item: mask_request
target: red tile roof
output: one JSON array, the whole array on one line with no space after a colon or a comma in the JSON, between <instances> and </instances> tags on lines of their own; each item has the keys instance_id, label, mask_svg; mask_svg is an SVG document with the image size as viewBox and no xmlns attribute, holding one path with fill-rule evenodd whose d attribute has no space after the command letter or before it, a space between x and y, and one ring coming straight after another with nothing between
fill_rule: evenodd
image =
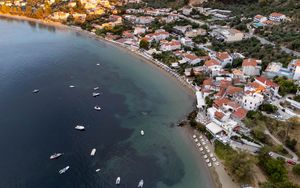
<instances>
[{"instance_id":1,"label":"red tile roof","mask_svg":"<svg viewBox=\"0 0 300 188\"><path fill-rule=\"evenodd\" d=\"M216 55L219 60L223 61L231 57L230 56L227 52L217 52L217 55Z\"/></svg>"},{"instance_id":2,"label":"red tile roof","mask_svg":"<svg viewBox=\"0 0 300 188\"><path fill-rule=\"evenodd\" d=\"M300 66L300 59L299 59L295 61L295 66Z\"/></svg>"},{"instance_id":3,"label":"red tile roof","mask_svg":"<svg viewBox=\"0 0 300 188\"><path fill-rule=\"evenodd\" d=\"M195 55L186 53L184 56L186 56L184 57L190 60L194 60L199 59L199 57Z\"/></svg>"},{"instance_id":4,"label":"red tile roof","mask_svg":"<svg viewBox=\"0 0 300 188\"><path fill-rule=\"evenodd\" d=\"M245 118L247 114L247 110L243 108L238 108L237 110L232 113L232 115L241 120Z\"/></svg>"},{"instance_id":5,"label":"red tile roof","mask_svg":"<svg viewBox=\"0 0 300 188\"><path fill-rule=\"evenodd\" d=\"M212 66L219 65L221 64L217 61L213 59L209 60L205 62L205 66L209 67Z\"/></svg>"},{"instance_id":6,"label":"red tile roof","mask_svg":"<svg viewBox=\"0 0 300 188\"><path fill-rule=\"evenodd\" d=\"M226 93L230 95L244 91L243 90L243 88L233 86L229 86L226 91Z\"/></svg>"},{"instance_id":7,"label":"red tile roof","mask_svg":"<svg viewBox=\"0 0 300 188\"><path fill-rule=\"evenodd\" d=\"M212 85L213 84L213 80L214 79L211 78L207 79L203 81L203 85Z\"/></svg>"},{"instance_id":8,"label":"red tile roof","mask_svg":"<svg viewBox=\"0 0 300 188\"><path fill-rule=\"evenodd\" d=\"M220 99L215 99L214 102L215 106L218 108L229 102L230 102L230 100L226 98L218 98Z\"/></svg>"},{"instance_id":9,"label":"red tile roof","mask_svg":"<svg viewBox=\"0 0 300 188\"><path fill-rule=\"evenodd\" d=\"M279 87L277 84L263 76L258 77L254 78L259 81L260 82L261 82L266 85L270 87Z\"/></svg>"},{"instance_id":10,"label":"red tile roof","mask_svg":"<svg viewBox=\"0 0 300 188\"><path fill-rule=\"evenodd\" d=\"M249 58L251 59L244 59L242 64L243 68L245 66L255 66L253 67L257 66L257 60L255 59Z\"/></svg>"},{"instance_id":11,"label":"red tile roof","mask_svg":"<svg viewBox=\"0 0 300 188\"><path fill-rule=\"evenodd\" d=\"M224 117L224 113L217 111L216 111L214 115L215 115L216 118L220 120Z\"/></svg>"},{"instance_id":12,"label":"red tile roof","mask_svg":"<svg viewBox=\"0 0 300 188\"><path fill-rule=\"evenodd\" d=\"M269 15L273 17L277 17L286 16L284 14L275 12L273 13L272 13Z\"/></svg>"}]
</instances>

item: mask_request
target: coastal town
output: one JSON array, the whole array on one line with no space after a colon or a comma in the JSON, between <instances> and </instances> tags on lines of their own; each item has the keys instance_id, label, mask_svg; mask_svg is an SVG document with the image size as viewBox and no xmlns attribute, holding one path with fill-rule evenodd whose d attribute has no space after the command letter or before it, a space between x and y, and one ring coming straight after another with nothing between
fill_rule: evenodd
<instances>
[{"instance_id":1,"label":"coastal town","mask_svg":"<svg viewBox=\"0 0 300 188\"><path fill-rule=\"evenodd\" d=\"M296 21L294 18L281 12L262 13L251 16L236 15L232 10L209 7L209 4L191 5L175 8L162 7L155 8L140 0L113 1L109 0L56 0L36 1L9 0L0 2L0 13L5 14L23 16L42 20L46 22L57 22L70 26L76 30L82 30L127 49L136 54L146 59L167 72L195 94L196 108L179 126L191 126L195 134L189 135L199 151L199 156L204 158L208 168L219 173L226 171L226 175L231 177L232 186L241 187L276 187L297 188L300 184L300 138L300 50L296 43L290 44L283 44L278 41L265 37L265 31L270 32L272 27L279 27ZM219 176L221 187L226 187L223 178Z\"/></svg>"}]
</instances>

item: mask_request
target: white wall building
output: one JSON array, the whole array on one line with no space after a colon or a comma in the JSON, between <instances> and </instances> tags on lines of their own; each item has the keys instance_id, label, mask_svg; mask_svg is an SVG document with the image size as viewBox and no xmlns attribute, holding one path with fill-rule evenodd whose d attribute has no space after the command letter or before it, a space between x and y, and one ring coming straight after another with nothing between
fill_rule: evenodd
<instances>
[{"instance_id":1,"label":"white wall building","mask_svg":"<svg viewBox=\"0 0 300 188\"><path fill-rule=\"evenodd\" d=\"M255 110L263 103L264 99L263 95L262 95L258 93L251 93L244 95L242 100L242 104L245 109L250 110Z\"/></svg>"}]
</instances>

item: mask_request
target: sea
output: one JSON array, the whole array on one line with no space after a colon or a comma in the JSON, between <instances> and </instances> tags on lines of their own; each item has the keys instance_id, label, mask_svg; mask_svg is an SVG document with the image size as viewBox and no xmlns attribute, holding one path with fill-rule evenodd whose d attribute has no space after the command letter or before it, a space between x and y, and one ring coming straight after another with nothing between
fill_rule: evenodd
<instances>
[{"instance_id":1,"label":"sea","mask_svg":"<svg viewBox=\"0 0 300 188\"><path fill-rule=\"evenodd\" d=\"M138 186L138 182L143 179L145 188L212 188L213 184L207 168L205 162L201 162L200 155L193 153L190 139L182 133L183 129L175 125L193 109L195 97L191 94L175 80L150 63L146 62L123 49L105 42L96 40L83 34L67 29L59 28L34 22L1 17L0 22L0 179L0 188L133 188ZM60 152L65 155L55 160L49 160L50 155ZM85 126L86 131L78 131L73 128L77 125ZM62 175L57 172L67 166L71 168ZM121 177L121 184L116 186L115 182L117 177ZM97 153L92 157L90 153L94 147ZM99 96L93 97L92 92L100 92ZM99 112L93 108L97 105L102 108ZM146 133L143 137L140 133L141 129ZM33 89L38 89L39 93L33 93ZM99 87L98 91L94 91L95 87ZM98 173L95 169L101 169Z\"/></svg>"}]
</instances>

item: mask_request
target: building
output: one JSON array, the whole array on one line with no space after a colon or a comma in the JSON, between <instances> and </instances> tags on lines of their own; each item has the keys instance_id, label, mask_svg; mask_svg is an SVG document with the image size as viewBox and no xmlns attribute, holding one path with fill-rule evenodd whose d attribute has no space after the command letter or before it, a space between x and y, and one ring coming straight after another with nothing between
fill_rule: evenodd
<instances>
[{"instance_id":1,"label":"building","mask_svg":"<svg viewBox=\"0 0 300 188\"><path fill-rule=\"evenodd\" d=\"M190 47L193 47L194 43L193 40L187 37L183 37L185 38L181 38L180 40L182 44L182 45Z\"/></svg>"},{"instance_id":2,"label":"building","mask_svg":"<svg viewBox=\"0 0 300 188\"><path fill-rule=\"evenodd\" d=\"M137 26L137 27L134 28L134 35L140 35L145 33L146 32L146 28Z\"/></svg>"},{"instance_id":3,"label":"building","mask_svg":"<svg viewBox=\"0 0 300 188\"><path fill-rule=\"evenodd\" d=\"M187 62L192 65L194 65L198 63L200 63L201 59L197 56L192 54L185 53L187 54L184 54L183 59Z\"/></svg>"},{"instance_id":4,"label":"building","mask_svg":"<svg viewBox=\"0 0 300 188\"><path fill-rule=\"evenodd\" d=\"M260 61L252 58L250 59L244 59L242 65L242 69L244 74L248 76L253 76L260 75L260 71L261 67L259 65L258 67L258 62L262 62Z\"/></svg>"},{"instance_id":5,"label":"building","mask_svg":"<svg viewBox=\"0 0 300 188\"><path fill-rule=\"evenodd\" d=\"M207 61L204 63L204 65L208 71L212 73L212 75L217 75L218 73L222 68L222 67L219 61L215 60L216 59L212 59Z\"/></svg>"},{"instance_id":6,"label":"building","mask_svg":"<svg viewBox=\"0 0 300 188\"><path fill-rule=\"evenodd\" d=\"M275 13L271 13L269 17L269 20L276 22L281 22L286 20L287 18L285 15L280 13L274 12Z\"/></svg>"},{"instance_id":7,"label":"building","mask_svg":"<svg viewBox=\"0 0 300 188\"><path fill-rule=\"evenodd\" d=\"M295 70L293 78L295 80L300 80L300 60L297 60L295 63Z\"/></svg>"},{"instance_id":8,"label":"building","mask_svg":"<svg viewBox=\"0 0 300 188\"><path fill-rule=\"evenodd\" d=\"M68 18L70 14L69 13L61 12L54 12L51 17L52 19L57 20L63 21L67 21L67 17Z\"/></svg>"},{"instance_id":9,"label":"building","mask_svg":"<svg viewBox=\"0 0 300 188\"><path fill-rule=\"evenodd\" d=\"M173 31L178 34L180 35L184 35L186 32L191 30L192 28L192 26L191 25L188 25L184 26L177 26L173 27Z\"/></svg>"},{"instance_id":10,"label":"building","mask_svg":"<svg viewBox=\"0 0 300 188\"><path fill-rule=\"evenodd\" d=\"M271 62L271 64L270 62L264 72L264 75L266 75L266 77L270 78L274 78L276 76L284 76L291 79L292 77L293 79L293 73L287 68L283 68L282 64L281 63Z\"/></svg>"},{"instance_id":11,"label":"building","mask_svg":"<svg viewBox=\"0 0 300 188\"><path fill-rule=\"evenodd\" d=\"M256 15L253 20L255 22L263 22L268 20L267 17L260 15Z\"/></svg>"},{"instance_id":12,"label":"building","mask_svg":"<svg viewBox=\"0 0 300 188\"><path fill-rule=\"evenodd\" d=\"M245 109L250 110L257 110L259 106L263 103L264 99L264 96L262 94L258 93L246 92L248 93L244 95L242 100L242 104Z\"/></svg>"},{"instance_id":13,"label":"building","mask_svg":"<svg viewBox=\"0 0 300 188\"><path fill-rule=\"evenodd\" d=\"M170 41L170 42L166 40L162 40L161 42L160 40L160 50L163 51L172 51L181 49L181 43L179 41L175 40Z\"/></svg>"},{"instance_id":14,"label":"building","mask_svg":"<svg viewBox=\"0 0 300 188\"><path fill-rule=\"evenodd\" d=\"M185 32L185 36L192 38L196 37L200 35L201 36L203 36L207 34L206 30L201 28L197 28L199 29L195 29L189 30Z\"/></svg>"},{"instance_id":15,"label":"building","mask_svg":"<svg viewBox=\"0 0 300 188\"><path fill-rule=\"evenodd\" d=\"M271 80L270 80L263 76L259 76L261 77L256 77L255 80L255 82L264 87L273 95L278 96L279 86L279 85L275 83Z\"/></svg>"},{"instance_id":16,"label":"building","mask_svg":"<svg viewBox=\"0 0 300 188\"><path fill-rule=\"evenodd\" d=\"M224 67L228 64L232 64L233 59L229 54L228 52L217 52L216 55L217 60L220 61L221 65L223 66L221 67Z\"/></svg>"},{"instance_id":17,"label":"building","mask_svg":"<svg viewBox=\"0 0 300 188\"><path fill-rule=\"evenodd\" d=\"M155 19L154 17L150 16L139 16L141 17L136 17L135 22L136 24L140 24L145 25L152 23Z\"/></svg>"},{"instance_id":18,"label":"building","mask_svg":"<svg viewBox=\"0 0 300 188\"><path fill-rule=\"evenodd\" d=\"M74 13L72 15L75 21L82 22L84 22L86 18L86 14Z\"/></svg>"},{"instance_id":19,"label":"building","mask_svg":"<svg viewBox=\"0 0 300 188\"><path fill-rule=\"evenodd\" d=\"M238 30L229 28L216 28L218 29L214 29L210 34L211 35L217 39L219 40L223 40L227 42L234 42L243 40L244 36L244 33Z\"/></svg>"},{"instance_id":20,"label":"building","mask_svg":"<svg viewBox=\"0 0 300 188\"><path fill-rule=\"evenodd\" d=\"M159 42L159 41L167 39L170 35L169 33L163 30L156 30L155 33L148 34L144 37L148 37L151 38L156 41Z\"/></svg>"}]
</instances>

